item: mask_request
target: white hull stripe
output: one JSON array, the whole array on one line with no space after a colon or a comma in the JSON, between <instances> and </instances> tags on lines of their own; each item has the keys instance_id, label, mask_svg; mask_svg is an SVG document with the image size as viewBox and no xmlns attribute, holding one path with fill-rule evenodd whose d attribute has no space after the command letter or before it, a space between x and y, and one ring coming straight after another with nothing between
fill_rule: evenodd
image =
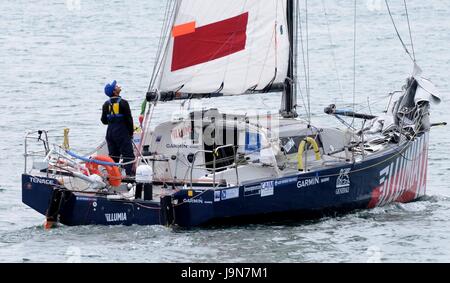
<instances>
[{"instance_id":1,"label":"white hull stripe","mask_svg":"<svg viewBox=\"0 0 450 283\"><path fill-rule=\"evenodd\" d=\"M429 133L426 134L415 140L402 155L401 155L387 167L380 171L380 197L379 195L377 206L382 206L397 201L411 201L416 198L423 197L426 193L427 172L428 160L428 149Z\"/></svg>"}]
</instances>

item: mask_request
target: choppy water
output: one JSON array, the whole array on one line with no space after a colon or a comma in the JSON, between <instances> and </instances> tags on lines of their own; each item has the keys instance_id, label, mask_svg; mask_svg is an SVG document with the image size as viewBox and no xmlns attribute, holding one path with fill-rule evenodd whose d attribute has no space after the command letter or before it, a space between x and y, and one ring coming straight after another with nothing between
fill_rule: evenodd
<instances>
[{"instance_id":1,"label":"choppy water","mask_svg":"<svg viewBox=\"0 0 450 283\"><path fill-rule=\"evenodd\" d=\"M147 87L157 45L164 5L163 1L153 0L126 1L50 0L0 1L0 94L2 106L0 125L1 134L0 145L0 261L27 262L61 262L72 261L95 262L370 262L450 262L450 192L448 175L450 171L448 129L436 129L432 132L428 197L417 203L398 205L305 223L261 225L187 231L176 231L163 227L63 227L48 232L42 229L43 218L21 203L20 178L23 168L23 138L26 130L71 128L72 146L80 151L87 151L101 140L106 130L99 123L100 108L105 99L102 93L103 86L108 80L117 79L123 85L125 97L129 99L136 117ZM372 110L382 110L385 103L379 103L392 90L400 88L412 68L396 37L382 1L359 1L358 34L358 101L364 109L369 96ZM314 113L321 113L325 106L343 97L348 103L352 97L352 1L324 0L328 11L342 91L338 82L321 1L313 1L310 8L312 93ZM450 7L446 1L433 0L428 1L410 0L409 7L418 62L445 94L450 92ZM279 104L279 95L262 95L208 101L209 106L219 106L228 109L245 111L250 106L262 110L276 110ZM450 121L449 100L446 96L443 104L433 108L433 121ZM402 34L408 39L406 22L400 1L390 1ZM168 119L172 111L179 109L179 104L163 105L157 115L158 122ZM318 114L314 119L326 122L325 116Z\"/></svg>"}]
</instances>

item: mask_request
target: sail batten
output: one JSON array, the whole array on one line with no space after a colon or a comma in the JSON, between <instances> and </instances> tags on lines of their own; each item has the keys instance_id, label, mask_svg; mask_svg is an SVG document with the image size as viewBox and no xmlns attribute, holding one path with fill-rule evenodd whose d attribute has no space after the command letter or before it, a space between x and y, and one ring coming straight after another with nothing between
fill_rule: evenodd
<instances>
[{"instance_id":1,"label":"sail batten","mask_svg":"<svg viewBox=\"0 0 450 283\"><path fill-rule=\"evenodd\" d=\"M217 0L178 0L177 8L170 31L170 38L167 42L167 51L158 64L162 66L158 74L154 89L162 93L168 93L175 92L195 94L220 93L224 95L237 95L255 92L268 92L275 85L283 84L287 76L289 61L289 38L286 11L286 0L231 0L227 1Z\"/></svg>"}]
</instances>

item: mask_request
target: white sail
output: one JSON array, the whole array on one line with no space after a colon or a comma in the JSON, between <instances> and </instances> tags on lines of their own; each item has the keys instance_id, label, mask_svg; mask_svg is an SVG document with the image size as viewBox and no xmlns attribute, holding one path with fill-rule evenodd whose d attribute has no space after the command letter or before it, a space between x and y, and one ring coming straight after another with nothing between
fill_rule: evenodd
<instances>
[{"instance_id":1,"label":"white sail","mask_svg":"<svg viewBox=\"0 0 450 283\"><path fill-rule=\"evenodd\" d=\"M167 43L165 55L161 59L161 66L155 86L160 92L207 93L219 92L225 95L235 95L242 94L250 90L261 90L271 85L284 82L287 75L289 60L289 38L286 13L286 0L178 0L171 30L170 38Z\"/></svg>"}]
</instances>

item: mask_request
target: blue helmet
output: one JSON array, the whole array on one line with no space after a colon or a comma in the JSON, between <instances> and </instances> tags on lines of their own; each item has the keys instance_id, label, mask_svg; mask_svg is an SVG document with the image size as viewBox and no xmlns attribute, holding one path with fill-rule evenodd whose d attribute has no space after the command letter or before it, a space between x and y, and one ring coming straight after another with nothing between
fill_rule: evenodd
<instances>
[{"instance_id":1,"label":"blue helmet","mask_svg":"<svg viewBox=\"0 0 450 283\"><path fill-rule=\"evenodd\" d=\"M109 97L113 97L113 94L117 84L117 81L115 80L110 84L108 84L106 85L104 90L106 95Z\"/></svg>"}]
</instances>

